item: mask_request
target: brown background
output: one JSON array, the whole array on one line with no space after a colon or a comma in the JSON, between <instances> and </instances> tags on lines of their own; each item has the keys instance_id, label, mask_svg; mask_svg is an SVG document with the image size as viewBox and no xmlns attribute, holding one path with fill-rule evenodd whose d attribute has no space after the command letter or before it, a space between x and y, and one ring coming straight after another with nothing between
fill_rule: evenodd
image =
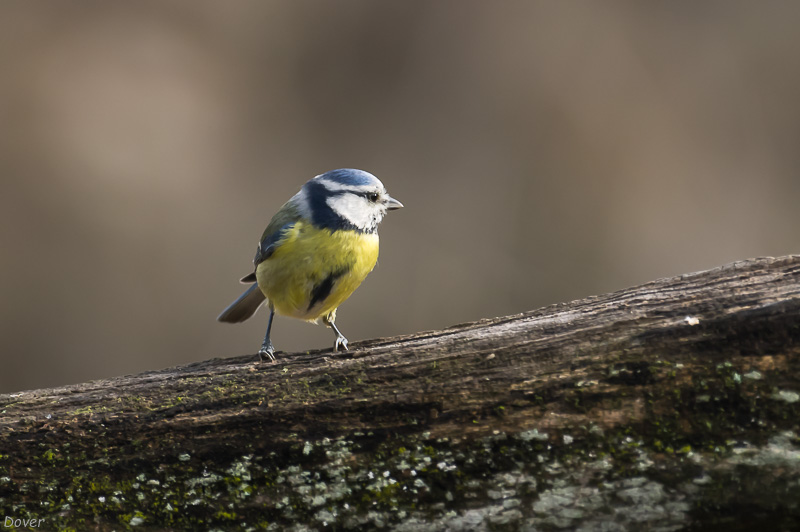
<instances>
[{"instance_id":1,"label":"brown background","mask_svg":"<svg viewBox=\"0 0 800 532\"><path fill-rule=\"evenodd\" d=\"M800 2L453 2L293 1L264 2L5 2L0 5L0 288L1 392L56 385L257 351L265 325L265 313L241 327L218 324L213 318L242 290L236 279L248 272L257 239L272 214L306 179L329 169L352 165L375 173L407 207L384 220L380 266L340 311L338 323L351 341L437 328L474 319L518 312L753 256L800 252L800 30ZM273 338L279 350L298 350L329 346L334 336L327 330L284 318L276 322Z\"/></svg>"}]
</instances>

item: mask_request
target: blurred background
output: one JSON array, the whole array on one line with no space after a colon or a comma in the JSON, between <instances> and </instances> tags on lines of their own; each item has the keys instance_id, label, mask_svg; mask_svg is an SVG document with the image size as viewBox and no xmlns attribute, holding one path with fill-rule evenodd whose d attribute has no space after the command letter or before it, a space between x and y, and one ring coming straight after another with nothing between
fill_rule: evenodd
<instances>
[{"instance_id":1,"label":"blurred background","mask_svg":"<svg viewBox=\"0 0 800 532\"><path fill-rule=\"evenodd\" d=\"M216 315L243 290L237 279L251 271L256 242L273 213L309 178L336 167L358 167L376 174L407 208L390 214L382 225L379 267L340 309L337 323L351 341L428 330L481 318L511 314L751 257L800 253L800 2L571 2L175 1L134 2L4 2L0 7L0 333L2 365L0 392L54 386L258 351L265 327L266 312L239 327L215 322ZM278 317L272 339L284 352L331 346L330 330Z\"/></svg>"}]
</instances>

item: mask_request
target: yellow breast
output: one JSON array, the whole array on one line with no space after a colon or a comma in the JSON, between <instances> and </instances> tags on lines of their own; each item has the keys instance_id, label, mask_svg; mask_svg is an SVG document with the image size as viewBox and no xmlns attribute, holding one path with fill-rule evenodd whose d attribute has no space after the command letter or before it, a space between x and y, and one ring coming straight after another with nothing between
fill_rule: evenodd
<instances>
[{"instance_id":1,"label":"yellow breast","mask_svg":"<svg viewBox=\"0 0 800 532\"><path fill-rule=\"evenodd\" d=\"M378 234L367 234L354 231L320 229L302 221L296 223L286 234L272 256L257 266L256 274L259 287L274 307L277 313L311 321L315 321L334 310L351 295L372 270L377 262L379 247Z\"/></svg>"}]
</instances>

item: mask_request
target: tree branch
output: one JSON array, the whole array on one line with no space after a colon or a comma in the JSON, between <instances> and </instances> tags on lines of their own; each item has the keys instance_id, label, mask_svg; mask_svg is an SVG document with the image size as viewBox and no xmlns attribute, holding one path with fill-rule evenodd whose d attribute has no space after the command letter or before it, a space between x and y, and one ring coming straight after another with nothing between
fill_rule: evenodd
<instances>
[{"instance_id":1,"label":"tree branch","mask_svg":"<svg viewBox=\"0 0 800 532\"><path fill-rule=\"evenodd\" d=\"M279 353L277 364L257 363L255 355L206 361L175 368L83 384L0 396L0 510L15 519L44 519L41 527L109 530L129 527L246 529L298 527L325 529L389 527L396 530L489 529L675 530L725 526L729 530L748 530L756 523L777 530L800 527L800 442L798 438L800 319L800 256L750 260L517 315L460 325L448 329L354 344L350 352Z\"/></svg>"}]
</instances>

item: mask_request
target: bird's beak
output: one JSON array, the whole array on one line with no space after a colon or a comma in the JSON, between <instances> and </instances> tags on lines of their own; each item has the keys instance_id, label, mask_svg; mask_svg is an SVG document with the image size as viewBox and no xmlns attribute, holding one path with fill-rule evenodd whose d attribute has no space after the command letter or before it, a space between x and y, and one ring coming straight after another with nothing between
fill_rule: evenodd
<instances>
[{"instance_id":1,"label":"bird's beak","mask_svg":"<svg viewBox=\"0 0 800 532\"><path fill-rule=\"evenodd\" d=\"M388 197L386 202L386 206L387 210L393 210L401 208L405 206L399 201L391 197Z\"/></svg>"}]
</instances>

